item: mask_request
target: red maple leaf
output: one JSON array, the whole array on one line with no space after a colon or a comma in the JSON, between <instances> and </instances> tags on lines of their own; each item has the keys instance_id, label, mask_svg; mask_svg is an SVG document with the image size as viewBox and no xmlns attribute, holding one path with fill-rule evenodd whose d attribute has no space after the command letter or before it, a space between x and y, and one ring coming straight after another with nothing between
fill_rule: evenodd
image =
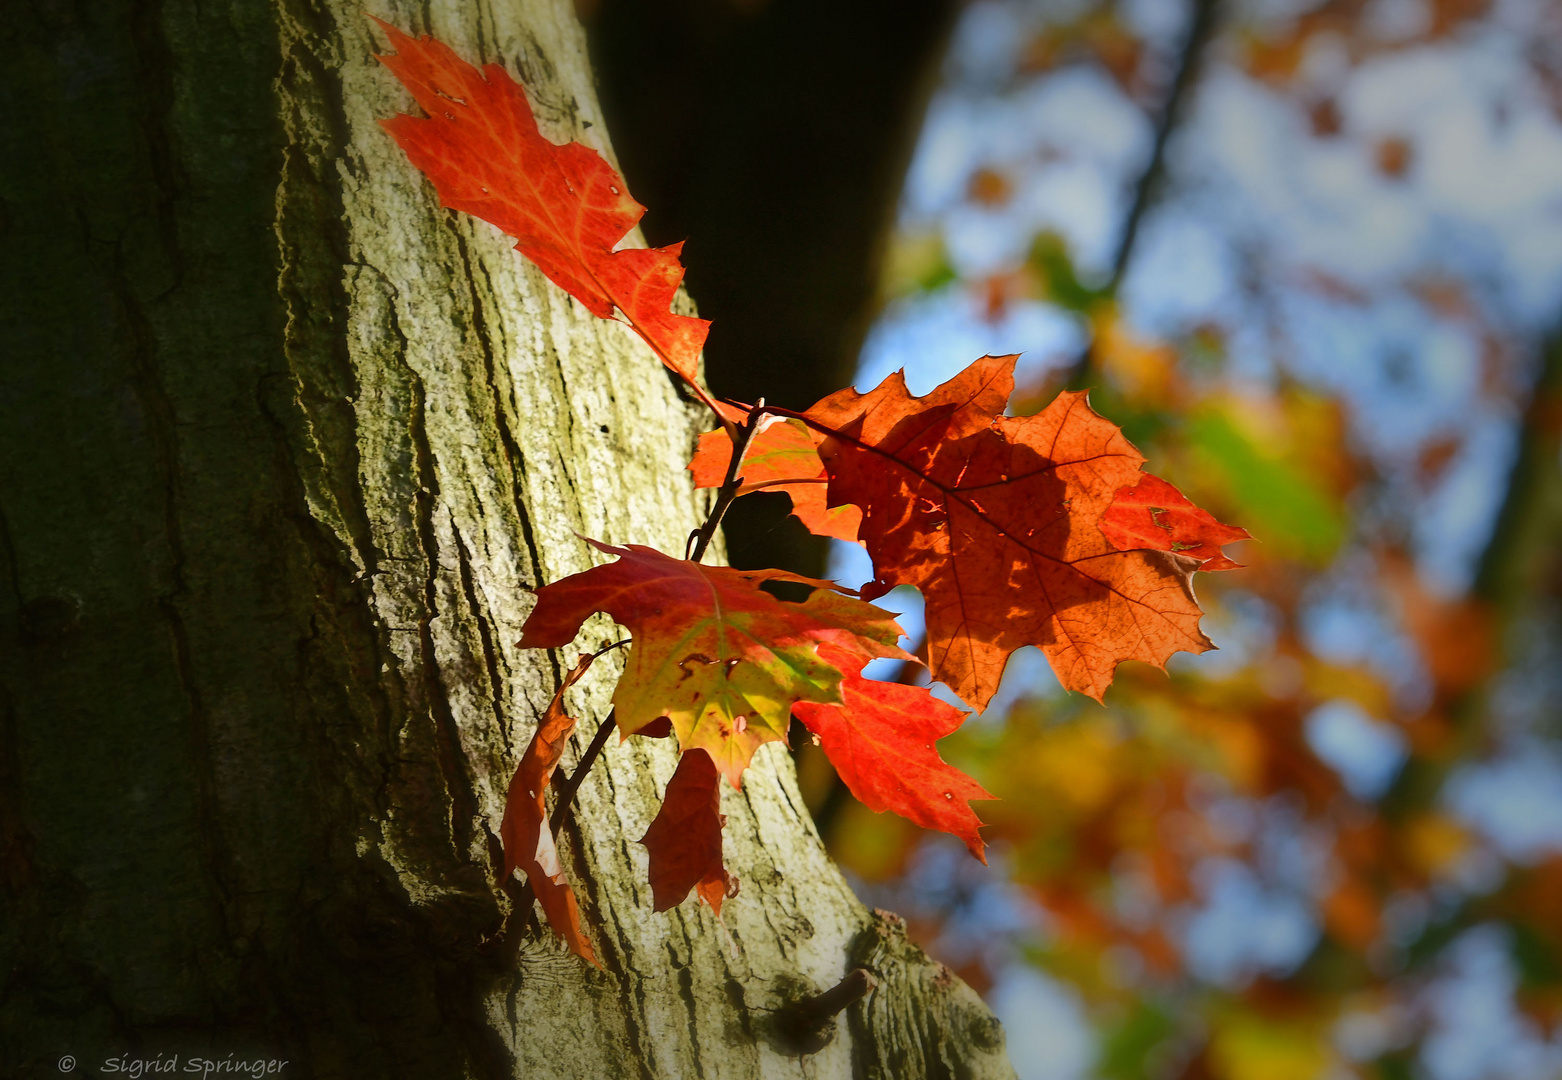
<instances>
[{"instance_id":1,"label":"red maple leaf","mask_svg":"<svg viewBox=\"0 0 1562 1080\"><path fill-rule=\"evenodd\" d=\"M850 789L871 809L895 811L918 824L958 834L981 859L980 823L966 801L989 797L977 783L942 761L931 744L956 729L965 715L920 688L873 681L860 676L865 663L876 658L915 659L893 644L902 632L888 612L840 592L830 583L777 571L742 571L679 560L640 546L618 548L591 542L619 559L544 587L525 625L521 647L555 647L569 642L590 613L603 610L632 631L633 644L613 701L622 733L664 735L669 725L684 753L660 815L644 842L653 849L652 885L658 911L678 903L695 884L716 908L727 880L720 870L719 829L711 825L717 804L705 781L705 758L735 786L757 746L784 739L792 714L814 731ZM815 586L802 603L779 600L759 587L766 581L789 581Z\"/></svg>"},{"instance_id":2,"label":"red maple leaf","mask_svg":"<svg viewBox=\"0 0 1562 1080\"><path fill-rule=\"evenodd\" d=\"M1201 560L1200 571L1236 570L1242 566L1223 555L1222 545L1252 538L1246 530L1218 522L1212 515L1196 506L1171 484L1146 473L1137 485L1120 489L1100 521L1100 530L1112 544L1121 550L1152 548L1177 552Z\"/></svg>"},{"instance_id":3,"label":"red maple leaf","mask_svg":"<svg viewBox=\"0 0 1562 1080\"><path fill-rule=\"evenodd\" d=\"M862 591L870 599L902 583L919 587L926 601L930 669L962 698L983 709L996 691L1008 657L1016 648L1035 644L1045 652L1063 686L1100 699L1118 663L1130 658L1161 666L1176 651L1202 652L1214 647L1202 633L1190 578L1201 560L1174 551L1176 536L1122 550L1104 535L1101 524L1118 491L1141 483L1143 458L1114 425L1091 410L1083 393L1061 393L1044 411L1032 417L1005 417L1015 356L982 358L925 396L913 397L898 372L865 395L848 388L822 400L799 417L811 428L828 480L827 506L856 505L864 514L857 536L873 559L877 579ZM746 455L764 457L776 427L756 433ZM815 467L794 455L795 481L811 481ZM715 438L703 449L711 461L720 459ZM770 485L782 486L790 478L776 475Z\"/></svg>"},{"instance_id":4,"label":"red maple leaf","mask_svg":"<svg viewBox=\"0 0 1562 1080\"><path fill-rule=\"evenodd\" d=\"M396 53L377 57L411 92L428 117L397 116L380 122L434 186L443 205L488 221L516 239L516 247L550 279L602 319L614 318L615 308L668 368L680 375L704 401L716 407L696 381L699 354L709 329L709 322L669 311L684 272L679 260L682 243L658 249L614 248L639 222L645 209L629 195L625 181L594 150L579 143L555 144L541 136L524 91L499 64L477 69L432 37L413 38L377 18Z\"/></svg>"},{"instance_id":5,"label":"red maple leaf","mask_svg":"<svg viewBox=\"0 0 1562 1080\"><path fill-rule=\"evenodd\" d=\"M680 903L696 887L718 915L733 881L723 867L721 830L725 819L720 813L719 774L709 754L699 748L682 753L677 769L668 784L660 810L640 843L647 847L650 859L649 880L652 888L654 911L665 911Z\"/></svg>"},{"instance_id":6,"label":"red maple leaf","mask_svg":"<svg viewBox=\"0 0 1562 1080\"><path fill-rule=\"evenodd\" d=\"M504 876L507 880L516 868L523 869L554 933L565 940L573 952L600 968L590 943L582 930L576 898L560 864L545 808L544 793L577 721L565 713L563 705L564 692L583 675L597 656L589 653L569 672L550 703L524 753L509 786L500 832L505 857Z\"/></svg>"},{"instance_id":7,"label":"red maple leaf","mask_svg":"<svg viewBox=\"0 0 1562 1080\"><path fill-rule=\"evenodd\" d=\"M840 703L841 670L820 656L817 647L827 642L866 656L910 658L894 644L902 634L891 613L837 591L835 584L776 570L744 571L679 560L643 546L614 547L591 540L591 544L618 559L538 589L538 602L524 625L520 647L558 647L571 641L588 615L601 610L629 629L634 641L613 700L620 731L631 735L662 717L668 717L684 751L702 746L735 788L755 749L768 742L785 740L792 705L799 701ZM768 581L789 581L814 587L802 603L779 600L759 586Z\"/></svg>"},{"instance_id":8,"label":"red maple leaf","mask_svg":"<svg viewBox=\"0 0 1562 1080\"><path fill-rule=\"evenodd\" d=\"M819 651L844 671L841 706L801 702L793 707L794 715L820 739L822 748L853 795L872 811L892 811L923 827L951 833L963 839L973 855L985 863L984 845L977 831L981 824L967 800L994 798L971 778L942 760L933 744L959 727L966 714L933 696L926 688L864 679L861 674L866 658L826 644Z\"/></svg>"}]
</instances>

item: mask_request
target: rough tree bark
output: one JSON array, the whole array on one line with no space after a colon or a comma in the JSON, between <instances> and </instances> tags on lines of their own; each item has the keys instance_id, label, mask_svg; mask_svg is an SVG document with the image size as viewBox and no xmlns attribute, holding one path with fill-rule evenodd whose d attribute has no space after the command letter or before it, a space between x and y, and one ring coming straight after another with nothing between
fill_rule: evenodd
<instances>
[{"instance_id":1,"label":"rough tree bark","mask_svg":"<svg viewBox=\"0 0 1562 1080\"><path fill-rule=\"evenodd\" d=\"M109 1072L109 1058L286 1058L285 1077L1010 1076L998 1023L969 989L907 944L896 921L863 910L824 853L779 747L760 753L741 793L725 792L730 866L744 884L722 927L703 906L652 914L641 837L674 764L670 747L641 740L610 748L586 782L563 847L606 972L576 962L497 885L497 825L509 772L569 657L514 649L530 600L521 586L581 570L592 561L576 533L676 550L704 511L682 468L703 419L624 328L596 320L536 273L490 227L444 212L374 121L408 102L370 56L374 43L356 0L55 0L10 11L0 166L0 848L0 1072L54 1077L67 1053L86 1076ZM607 148L580 31L566 0L382 2L376 13L519 72L549 133ZM787 1023L786 1005L834 984L857 965L878 975L878 988L812 1034ZM621 661L601 661L572 702L590 736Z\"/></svg>"}]
</instances>

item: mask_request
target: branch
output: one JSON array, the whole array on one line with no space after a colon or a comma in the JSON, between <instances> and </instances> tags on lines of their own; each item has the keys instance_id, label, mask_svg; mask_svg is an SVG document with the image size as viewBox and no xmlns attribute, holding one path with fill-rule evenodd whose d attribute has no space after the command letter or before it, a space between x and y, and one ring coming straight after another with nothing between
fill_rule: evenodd
<instances>
[{"instance_id":1,"label":"branch","mask_svg":"<svg viewBox=\"0 0 1562 1080\"><path fill-rule=\"evenodd\" d=\"M1102 292L1115 297L1131 261L1142 221L1159 192L1165 173L1166 151L1175 130L1184 117L1191 89L1196 82L1204 53L1215 32L1219 0L1195 0L1191 24L1180 53L1177 69L1158 118L1151 155L1135 186L1133 199L1114 255L1110 276ZM1095 358L1093 341L1081 352L1069 376L1067 387L1076 390L1083 389L1092 377Z\"/></svg>"},{"instance_id":2,"label":"branch","mask_svg":"<svg viewBox=\"0 0 1562 1080\"><path fill-rule=\"evenodd\" d=\"M575 768L566 779L559 783L556 803L549 820L549 828L556 839L564 821L570 810L574 797L591 767L602 752L611 733L616 726L616 709L610 711L599 727Z\"/></svg>"},{"instance_id":3,"label":"branch","mask_svg":"<svg viewBox=\"0 0 1562 1080\"><path fill-rule=\"evenodd\" d=\"M574 797L591 767L600 755L612 731L616 726L616 712L611 710L598 729L574 770L564 780L556 770L551 783L557 790L556 805L546 823L555 842L564 822L570 813ZM535 894L529 880L523 880L516 895L515 908L530 923Z\"/></svg>"},{"instance_id":4,"label":"branch","mask_svg":"<svg viewBox=\"0 0 1562 1080\"><path fill-rule=\"evenodd\" d=\"M1493 615L1499 657L1530 602L1547 594L1557 565L1558 539L1562 530L1562 329L1558 327L1544 345L1541 368L1519 425L1519 446L1489 538L1479 558L1470 596L1489 605ZM1436 802L1452 769L1470 758L1489 734L1486 727L1492 679L1505 665L1501 659L1481 684L1469 690L1449 709L1456 740L1431 761L1413 758L1385 799L1403 817ZM1492 893L1467 897L1443 917L1432 922L1405 948L1412 969L1439 955L1442 944L1463 928L1489 919Z\"/></svg>"},{"instance_id":5,"label":"branch","mask_svg":"<svg viewBox=\"0 0 1562 1080\"><path fill-rule=\"evenodd\" d=\"M857 967L849 971L841 981L831 989L795 1000L775 1012L771 1020L775 1033L786 1046L798 1054L816 1053L831 1041L836 1016L877 988L879 984L878 979L864 967Z\"/></svg>"},{"instance_id":6,"label":"branch","mask_svg":"<svg viewBox=\"0 0 1562 1080\"><path fill-rule=\"evenodd\" d=\"M729 435L732 439L733 449L727 472L714 505L704 524L689 536L689 549L685 557L688 561L699 562L708 548L725 513L740 492L742 460L758 428L760 420L767 412L764 399L760 398L750 407L746 421L734 431L729 427Z\"/></svg>"},{"instance_id":7,"label":"branch","mask_svg":"<svg viewBox=\"0 0 1562 1080\"><path fill-rule=\"evenodd\" d=\"M1546 578L1547 564L1555 557L1555 537L1562 528L1562 466L1558 460L1562 447L1562 329L1557 330L1544 347L1542 365L1520 424L1518 452L1509 474L1503 501L1494 521L1491 536L1479 559L1473 593L1506 614L1522 599L1533 594Z\"/></svg>"},{"instance_id":8,"label":"branch","mask_svg":"<svg viewBox=\"0 0 1562 1080\"><path fill-rule=\"evenodd\" d=\"M554 809L547 822L550 833L555 840L572 805L573 799L591 766L602 751L609 735L616 725L616 710L610 710L577 765L567 778L561 779L558 770L553 771L550 783L558 792ZM522 882L516 898L516 907L529 921L535 895L529 880ZM588 665L607 653L631 643L629 639L621 639L591 653ZM573 679L566 681L558 692L561 696L571 683Z\"/></svg>"}]
</instances>

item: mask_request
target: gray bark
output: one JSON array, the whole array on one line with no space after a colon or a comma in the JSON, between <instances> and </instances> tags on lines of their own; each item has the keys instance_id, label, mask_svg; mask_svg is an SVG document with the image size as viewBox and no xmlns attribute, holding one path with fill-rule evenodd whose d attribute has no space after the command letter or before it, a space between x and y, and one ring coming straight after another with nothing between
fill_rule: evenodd
<instances>
[{"instance_id":1,"label":"gray bark","mask_svg":"<svg viewBox=\"0 0 1562 1080\"><path fill-rule=\"evenodd\" d=\"M59 1L10 9L0 154L0 719L0 1072L53 1077L68 1053L84 1075L110 1074L110 1058L285 1058L284 1077L1010 1076L997 1023L971 991L907 944L897 921L864 911L824 853L779 746L760 752L741 792L724 793L729 865L744 886L719 923L697 902L653 914L641 837L674 765L671 748L639 739L610 747L587 781L561 848L606 971L572 959L498 881L497 827L509 774L573 651L522 652L513 647L531 601L523 586L585 569L593 559L577 534L677 551L705 508L683 468L703 418L624 327L598 321L540 276L490 227L445 211L374 121L410 103L370 55L376 44L355 0ZM530 89L546 133L607 149L580 32L566 0L397 2L375 13L515 71ZM787 1022L786 1004L830 986L859 964L879 975L879 988L815 1032ZM589 737L622 661L602 660L570 700ZM613 630L591 622L582 641L596 646Z\"/></svg>"}]
</instances>

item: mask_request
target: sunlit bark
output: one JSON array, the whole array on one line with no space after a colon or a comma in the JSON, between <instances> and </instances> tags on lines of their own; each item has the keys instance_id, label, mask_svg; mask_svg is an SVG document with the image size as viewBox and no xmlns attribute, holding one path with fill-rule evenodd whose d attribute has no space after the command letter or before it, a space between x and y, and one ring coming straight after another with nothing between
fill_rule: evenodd
<instances>
[{"instance_id":1,"label":"sunlit bark","mask_svg":"<svg viewBox=\"0 0 1562 1080\"><path fill-rule=\"evenodd\" d=\"M907 945L897 922L865 911L824 854L780 747L759 755L741 793L726 792L729 866L743 883L721 926L703 906L653 914L640 838L675 762L663 743L612 746L587 780L561 845L606 971L584 966L512 906L519 890L499 887L497 826L509 774L567 658L514 648L530 599L524 588L591 564L579 534L678 550L704 509L683 468L702 417L627 330L595 319L547 282L486 225L445 212L374 120L408 104L372 56L371 27L355 2L44 5L23 14L4 79L10 108L1 165L0 555L5 565L0 647L0 979L0 1072L51 1076L67 1053L90 1075L113 1055L244 1055L289 1061L284 1076L1009 1076L997 1022L969 989ZM379 5L377 14L519 71L548 133L607 147L578 25L560 2L446 3ZM862 965L878 988L812 1029L786 1010ZM601 661L575 700L589 739L618 668Z\"/></svg>"}]
</instances>

